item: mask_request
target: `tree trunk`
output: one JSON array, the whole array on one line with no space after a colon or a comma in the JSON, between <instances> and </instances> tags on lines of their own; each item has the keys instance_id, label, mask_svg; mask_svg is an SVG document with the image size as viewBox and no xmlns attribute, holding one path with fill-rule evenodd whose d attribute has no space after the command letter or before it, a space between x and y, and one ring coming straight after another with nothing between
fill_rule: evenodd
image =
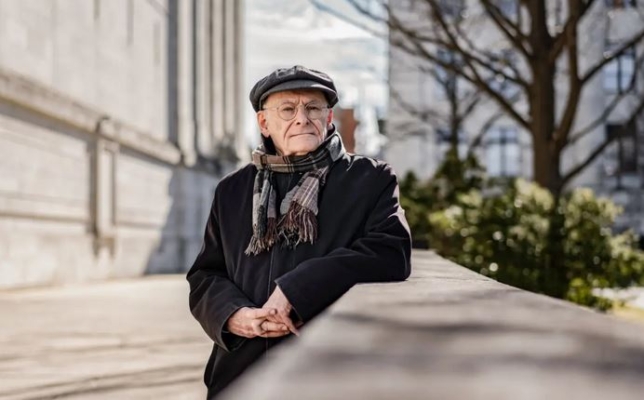
<instances>
[{"instance_id":1,"label":"tree trunk","mask_svg":"<svg viewBox=\"0 0 644 400\"><path fill-rule=\"evenodd\" d=\"M458 157L459 135L458 137L461 122L459 114L459 100L456 86L455 81L453 81L444 87L447 89L450 105L450 115L449 119L450 125L450 139L449 137L450 144L450 148Z\"/></svg>"},{"instance_id":2,"label":"tree trunk","mask_svg":"<svg viewBox=\"0 0 644 400\"><path fill-rule=\"evenodd\" d=\"M527 3L531 20L531 30L529 36L529 41L534 53L530 61L533 80L529 90L529 111L531 119L530 125L533 142L533 161L534 181L541 186L547 188L553 195L555 199L554 208L550 210L548 234L544 263L539 275L540 287L543 292L549 295L559 297L565 296L567 288L565 270L562 263L564 259L563 246L562 216L558 213L558 204L563 184L560 167L560 152L554 142L556 106L555 95L556 60L550 60L550 53L553 40L548 31L547 24L547 13L545 1L532 1Z\"/></svg>"},{"instance_id":3,"label":"tree trunk","mask_svg":"<svg viewBox=\"0 0 644 400\"><path fill-rule=\"evenodd\" d=\"M537 133L533 137L533 161L534 181L541 186L548 189L556 199L561 195L563 183L560 168L560 155L556 153L552 141L545 137L548 128L536 125L533 129L533 133Z\"/></svg>"},{"instance_id":4,"label":"tree trunk","mask_svg":"<svg viewBox=\"0 0 644 400\"><path fill-rule=\"evenodd\" d=\"M530 63L534 83L530 88L529 104L531 121L531 131L533 142L533 169L535 182L551 191L557 199L562 189L562 179L560 167L560 154L555 145L554 140L556 107L555 96L556 63L549 60L552 38L547 31L545 2L529 2L532 28L529 37L530 44L533 49L533 56Z\"/></svg>"}]
</instances>

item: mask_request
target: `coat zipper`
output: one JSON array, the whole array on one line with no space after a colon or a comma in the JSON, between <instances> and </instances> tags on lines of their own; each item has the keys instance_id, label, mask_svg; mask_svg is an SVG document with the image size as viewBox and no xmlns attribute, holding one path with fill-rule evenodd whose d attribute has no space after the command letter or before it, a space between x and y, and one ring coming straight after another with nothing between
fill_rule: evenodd
<instances>
[{"instance_id":1,"label":"coat zipper","mask_svg":"<svg viewBox=\"0 0 644 400\"><path fill-rule=\"evenodd\" d=\"M270 291L272 276L272 268L274 255L275 247L277 246L272 246L271 251L269 263L269 272L267 286L267 295L266 297L267 301L270 296ZM269 348L269 339L265 337L265 353L267 353Z\"/></svg>"}]
</instances>

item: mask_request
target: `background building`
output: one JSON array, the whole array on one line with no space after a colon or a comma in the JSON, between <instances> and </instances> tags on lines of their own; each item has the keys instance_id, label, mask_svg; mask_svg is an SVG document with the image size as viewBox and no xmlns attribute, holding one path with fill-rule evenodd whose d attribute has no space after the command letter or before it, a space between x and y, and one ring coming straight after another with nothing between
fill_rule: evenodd
<instances>
[{"instance_id":1,"label":"background building","mask_svg":"<svg viewBox=\"0 0 644 400\"><path fill-rule=\"evenodd\" d=\"M184 271L197 254L216 183L221 176L236 166L248 153L244 140L242 104L246 106L242 78L242 0L68 0L50 1L0 1L0 287L14 287L135 276L150 272Z\"/></svg>"},{"instance_id":2,"label":"background building","mask_svg":"<svg viewBox=\"0 0 644 400\"><path fill-rule=\"evenodd\" d=\"M428 65L397 47L398 34L394 31L390 36L389 71L390 93L388 123L388 142L384 156L401 175L410 170L423 178L429 178L439 165L448 146L445 133L449 130L450 99L445 86L446 81L461 100L471 88L461 79L450 80L449 72ZM589 125L587 135L565 150L561 167L567 169L581 162L598 144L621 128L644 94L644 73L641 62L644 47L641 42L609 63L584 87L574 123L574 130L583 130ZM593 188L598 194L610 197L626 211L617 221L617 229L632 228L644 236L644 120L641 115L636 122L626 126L627 133L608 147L603 154L572 180L568 187L583 186ZM530 135L493 102L483 97L466 117L459 131L459 152L463 155L478 136L483 137L475 152L491 176L533 178L532 141ZM596 1L579 28L580 65L583 69L599 60L639 32L644 24L644 5L641 1ZM438 1L445 13L481 19L471 37L479 48L496 54L507 61L507 66L528 73L518 54L507 53L507 39L482 16L480 1L476 0ZM421 8L427 2L410 0L389 3L402 23L414 28L428 22L428 13ZM548 0L549 26L556 29L566 11L566 1ZM601 123L593 126L591 122L610 108L614 99L622 94L633 79L636 87ZM503 13L517 13L517 0L499 0L494 2ZM496 91L511 99L516 88L500 79ZM567 94L561 89L567 87L556 83L558 107L562 111ZM440 58L458 63L453 54L439 53ZM559 71L566 71L563 61Z\"/></svg>"}]
</instances>

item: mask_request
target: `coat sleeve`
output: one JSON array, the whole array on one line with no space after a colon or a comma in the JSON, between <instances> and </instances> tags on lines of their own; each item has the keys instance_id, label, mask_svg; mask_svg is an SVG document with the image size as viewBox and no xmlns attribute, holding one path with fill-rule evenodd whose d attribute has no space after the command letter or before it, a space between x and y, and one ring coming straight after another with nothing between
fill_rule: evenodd
<instances>
[{"instance_id":1,"label":"coat sleeve","mask_svg":"<svg viewBox=\"0 0 644 400\"><path fill-rule=\"evenodd\" d=\"M306 260L298 265L295 269L279 277L276 282L287 298L302 321L308 321L331 304L357 283L366 282L398 281L406 279L410 274L411 236L404 212L399 203L399 192L396 177L390 166L385 166L378 176L378 184L372 195L375 199L375 204L366 221L364 234L347 248L337 248L325 256Z\"/></svg>"},{"instance_id":2,"label":"coat sleeve","mask_svg":"<svg viewBox=\"0 0 644 400\"><path fill-rule=\"evenodd\" d=\"M254 303L242 292L228 276L221 240L217 214L217 190L206 226L202 248L187 275L190 287L189 304L191 312L207 334L218 346L227 351L233 351L244 343L244 338L225 331L225 325L228 319L234 312L243 307L257 307Z\"/></svg>"}]
</instances>

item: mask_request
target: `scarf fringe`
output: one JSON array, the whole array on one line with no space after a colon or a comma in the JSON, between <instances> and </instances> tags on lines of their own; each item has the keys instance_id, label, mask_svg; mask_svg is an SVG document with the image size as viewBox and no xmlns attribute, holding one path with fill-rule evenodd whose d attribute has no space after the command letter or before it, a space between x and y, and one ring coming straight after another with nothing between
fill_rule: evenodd
<instances>
[{"instance_id":1,"label":"scarf fringe","mask_svg":"<svg viewBox=\"0 0 644 400\"><path fill-rule=\"evenodd\" d=\"M286 215L279 228L283 229L287 234L289 236L293 236L297 238L296 245L302 242L308 242L312 244L317 238L318 233L317 228L317 222L316 215L309 209L294 201L293 201Z\"/></svg>"},{"instance_id":2,"label":"scarf fringe","mask_svg":"<svg viewBox=\"0 0 644 400\"><path fill-rule=\"evenodd\" d=\"M254 226L253 229L254 233L246 250L245 251L245 255L256 255L268 249L276 243L278 235L278 226L277 222L275 218L269 218L267 222L267 230L265 234L261 236L258 232L260 227Z\"/></svg>"}]
</instances>

